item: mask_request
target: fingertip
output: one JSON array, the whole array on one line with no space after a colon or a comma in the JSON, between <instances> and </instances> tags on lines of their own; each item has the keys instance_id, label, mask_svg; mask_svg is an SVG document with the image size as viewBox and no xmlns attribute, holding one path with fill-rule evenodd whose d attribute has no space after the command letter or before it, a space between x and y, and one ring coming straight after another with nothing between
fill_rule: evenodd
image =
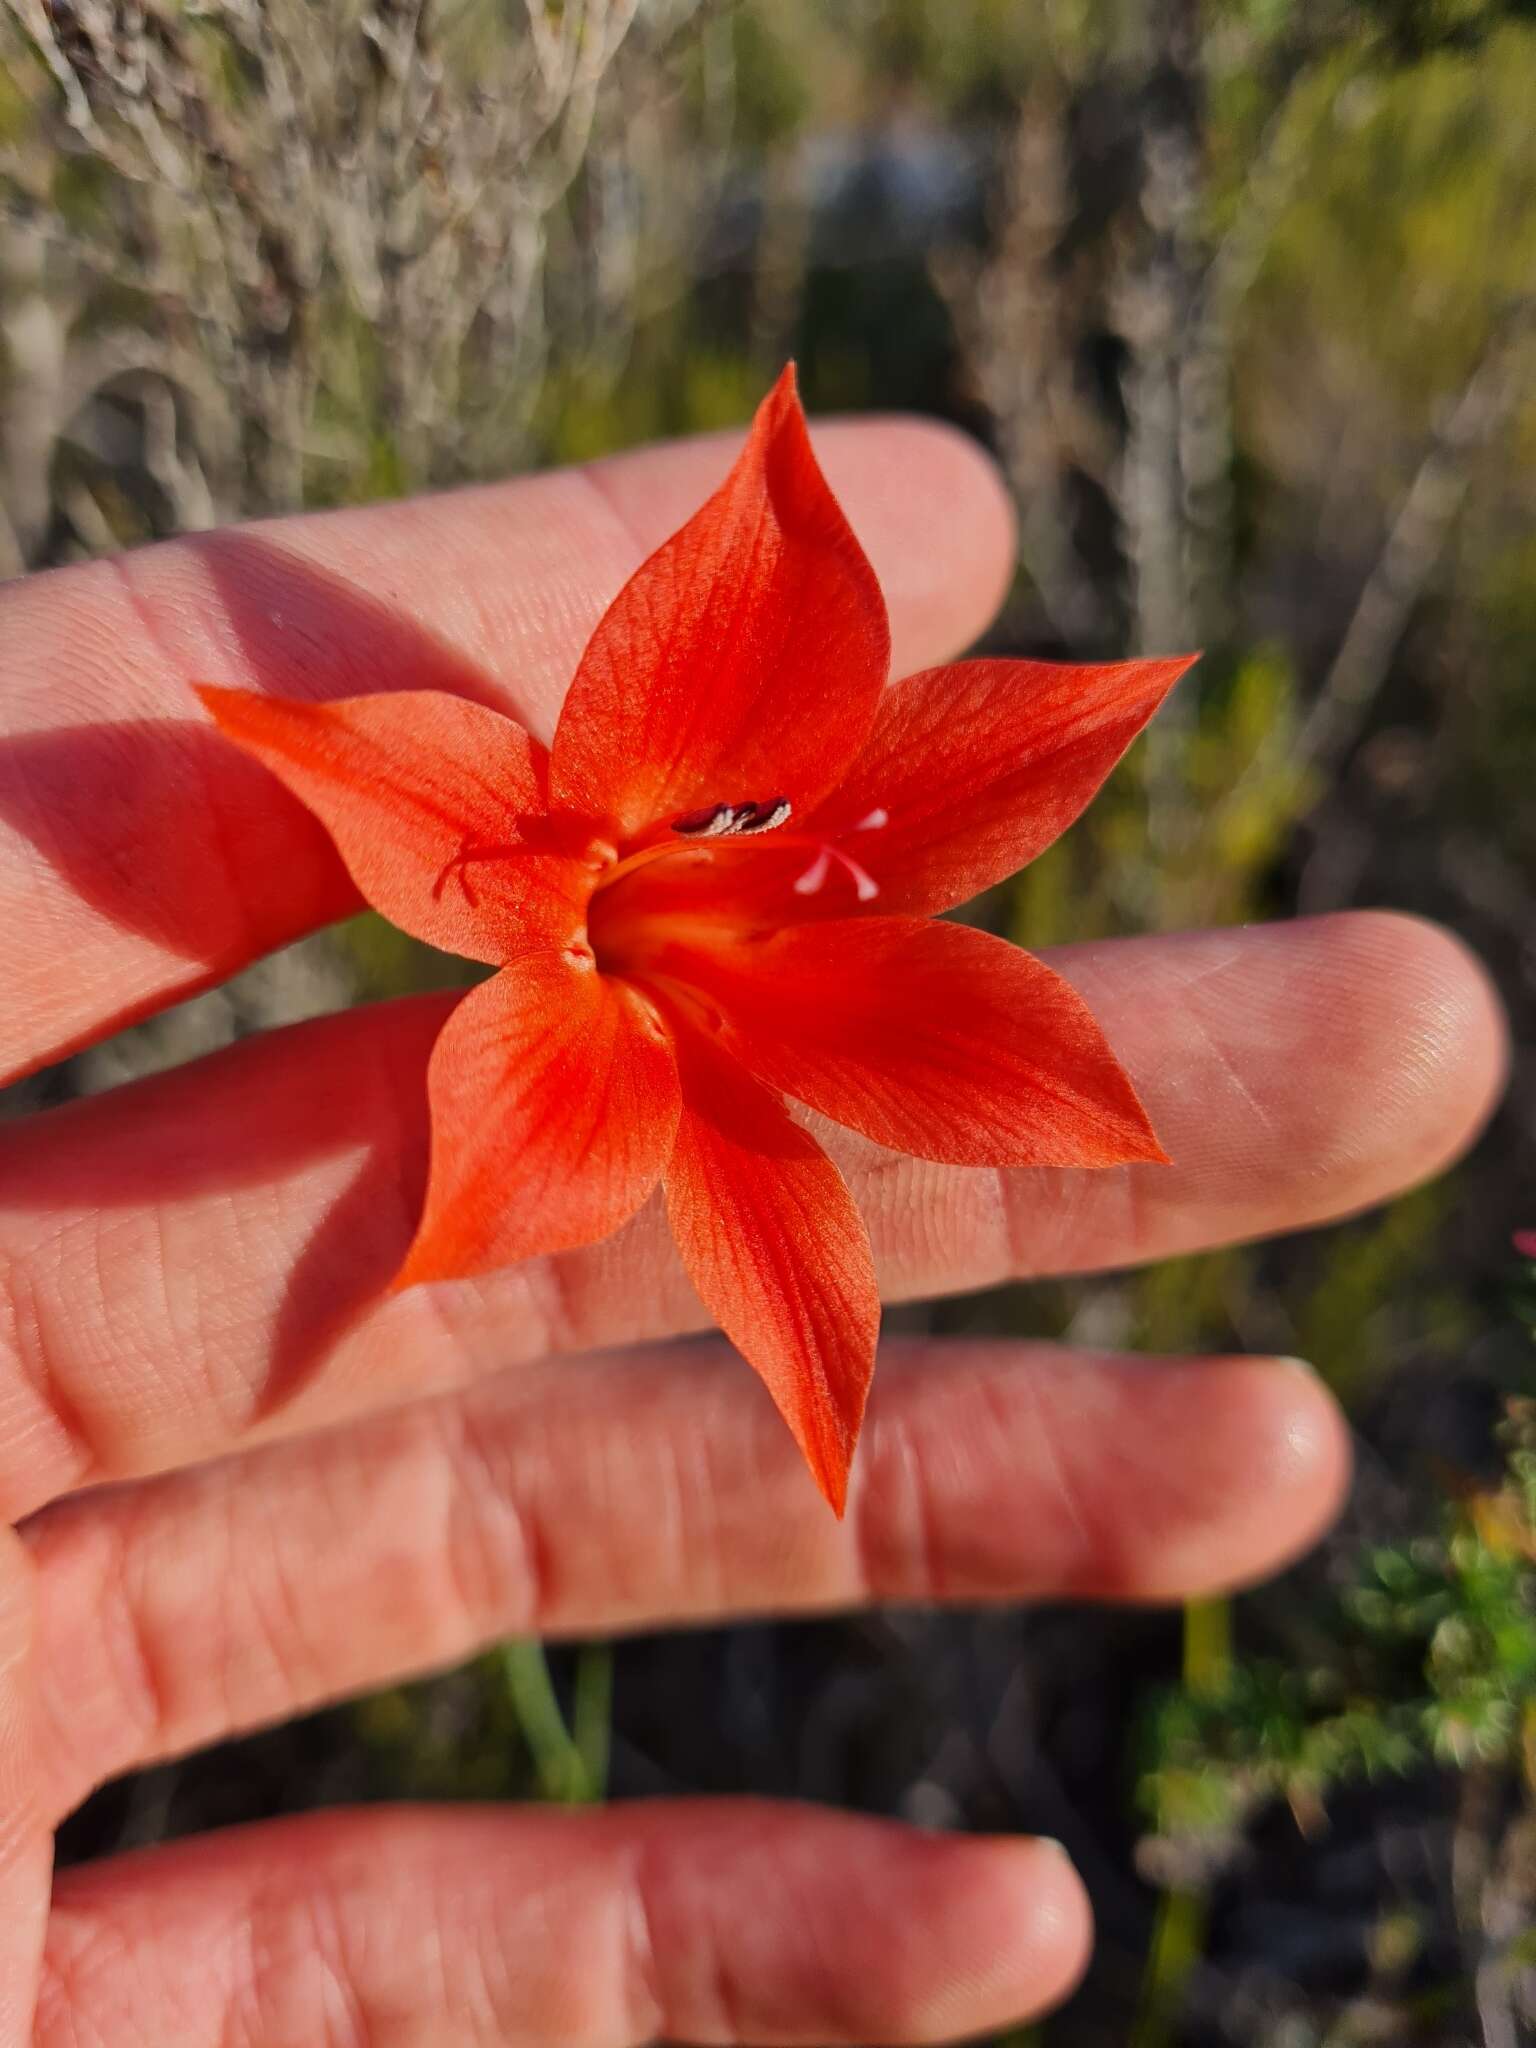
<instances>
[{"instance_id":1,"label":"fingertip","mask_svg":"<svg viewBox=\"0 0 1536 2048\"><path fill-rule=\"evenodd\" d=\"M1126 1591L1141 1599L1184 1599L1228 1592L1266 1578L1308 1550L1335 1521L1347 1495L1352 1469L1351 1438L1338 1403L1311 1367L1297 1358L1233 1357L1152 1364L1145 1369L1163 1376L1170 1417L1182 1412L1184 1427L1170 1432L1185 1441L1180 1473L1169 1489L1157 1542L1142 1546L1143 1571Z\"/></svg>"},{"instance_id":2,"label":"fingertip","mask_svg":"<svg viewBox=\"0 0 1536 2048\"><path fill-rule=\"evenodd\" d=\"M1061 2004L1081 1981L1091 1957L1094 1931L1092 1909L1085 1885L1062 1844L1050 1838L981 1837L968 1844L977 1866L976 1912L981 1925L990 1922L996 1945L998 1976L994 2025L1028 2020Z\"/></svg>"},{"instance_id":3,"label":"fingertip","mask_svg":"<svg viewBox=\"0 0 1536 2048\"><path fill-rule=\"evenodd\" d=\"M1412 1133L1414 1177L1424 1177L1452 1161L1472 1144L1494 1110L1506 1080L1509 1054L1508 1028L1500 996L1484 963L1455 933L1425 918L1393 911L1361 911L1327 920L1353 952L1356 977L1369 996L1369 1023L1381 1041L1381 1070L1391 1078L1397 1127Z\"/></svg>"},{"instance_id":4,"label":"fingertip","mask_svg":"<svg viewBox=\"0 0 1536 2048\"><path fill-rule=\"evenodd\" d=\"M895 678L952 658L974 642L996 615L1014 575L1018 556L1015 505L995 462L976 440L947 423L908 414L857 419L812 421L812 439L821 463L876 571L890 609Z\"/></svg>"},{"instance_id":5,"label":"fingertip","mask_svg":"<svg viewBox=\"0 0 1536 2048\"><path fill-rule=\"evenodd\" d=\"M1311 1365L1300 1358L1247 1358L1230 1360L1227 1369L1234 1408L1247 1410L1247 1432L1255 1491L1274 1506L1273 1528L1255 1532L1255 1546L1247 1559L1235 1558L1245 1580L1263 1578L1312 1546L1337 1519L1348 1493L1354 1465L1350 1429L1339 1403Z\"/></svg>"},{"instance_id":6,"label":"fingertip","mask_svg":"<svg viewBox=\"0 0 1536 2048\"><path fill-rule=\"evenodd\" d=\"M1018 1836L970 1836L920 1832L887 1837L886 1854L872 1872L879 1884L866 1887L867 1923L843 1928L851 1994L832 2038L915 2048L1011 2027L1056 2006L1080 1980L1092 1952L1093 1922L1086 1888L1059 1842Z\"/></svg>"},{"instance_id":7,"label":"fingertip","mask_svg":"<svg viewBox=\"0 0 1536 2048\"><path fill-rule=\"evenodd\" d=\"M1142 1096L1177 1171L1163 1180L1144 1178L1130 1232L1110 1201L1107 1221L1119 1255L1079 1249L1091 1236L1081 1207L1054 1243L1049 1210L1023 1187L1037 1213L1026 1220L1042 1269L1138 1261L1335 1220L1368 1208L1443 1171L1473 1143L1498 1101L1506 1068L1506 1032L1499 1001L1484 968L1460 941L1436 925L1399 913L1352 910L1287 922L1066 949L1046 957L1086 998Z\"/></svg>"}]
</instances>

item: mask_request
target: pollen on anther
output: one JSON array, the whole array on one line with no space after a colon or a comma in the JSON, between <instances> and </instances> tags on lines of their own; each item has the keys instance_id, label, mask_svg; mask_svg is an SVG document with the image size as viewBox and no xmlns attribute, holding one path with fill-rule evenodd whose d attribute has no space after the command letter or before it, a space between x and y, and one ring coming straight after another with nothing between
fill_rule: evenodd
<instances>
[{"instance_id":1,"label":"pollen on anther","mask_svg":"<svg viewBox=\"0 0 1536 2048\"><path fill-rule=\"evenodd\" d=\"M672 832L688 837L720 837L733 831L736 807L728 803L718 803L677 817L672 823Z\"/></svg>"},{"instance_id":2,"label":"pollen on anther","mask_svg":"<svg viewBox=\"0 0 1536 2048\"><path fill-rule=\"evenodd\" d=\"M735 828L738 832L756 834L774 830L786 822L792 814L792 803L786 798L774 798L765 803L749 804L738 807Z\"/></svg>"}]
</instances>

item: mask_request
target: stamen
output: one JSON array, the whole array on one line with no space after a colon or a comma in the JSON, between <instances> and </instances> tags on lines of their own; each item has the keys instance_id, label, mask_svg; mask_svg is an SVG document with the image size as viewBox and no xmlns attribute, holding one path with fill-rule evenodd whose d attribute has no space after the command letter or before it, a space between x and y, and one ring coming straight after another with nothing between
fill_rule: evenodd
<instances>
[{"instance_id":1,"label":"stamen","mask_svg":"<svg viewBox=\"0 0 1536 2048\"><path fill-rule=\"evenodd\" d=\"M822 847L812 864L793 884L794 892L806 896L818 893L825 883L830 871L831 849Z\"/></svg>"},{"instance_id":2,"label":"stamen","mask_svg":"<svg viewBox=\"0 0 1536 2048\"><path fill-rule=\"evenodd\" d=\"M722 803L683 815L673 821L671 829L682 836L705 838L754 834L777 828L790 818L792 806L787 798L775 797L770 799Z\"/></svg>"},{"instance_id":3,"label":"stamen","mask_svg":"<svg viewBox=\"0 0 1536 2048\"><path fill-rule=\"evenodd\" d=\"M742 833L759 833L775 829L787 821L793 808L787 798L775 798L763 803L748 804L738 807L735 830Z\"/></svg>"},{"instance_id":4,"label":"stamen","mask_svg":"<svg viewBox=\"0 0 1536 2048\"><path fill-rule=\"evenodd\" d=\"M788 798L724 802L679 815L671 824L672 833L697 840L756 835L777 829L791 817L792 805ZM791 833L785 841L813 848L811 863L791 885L802 896L814 896L824 888L836 862L852 881L859 903L870 903L881 894L880 885L864 867L837 846ZM619 864L618 874L669 856L666 842L654 843ZM875 831L889 823L889 814L884 806L875 806L851 830ZM711 854L701 846L691 858L708 861Z\"/></svg>"},{"instance_id":5,"label":"stamen","mask_svg":"<svg viewBox=\"0 0 1536 2048\"><path fill-rule=\"evenodd\" d=\"M854 879L858 901L867 902L874 900L880 893L879 885L861 866L845 854L839 853L836 856Z\"/></svg>"},{"instance_id":6,"label":"stamen","mask_svg":"<svg viewBox=\"0 0 1536 2048\"><path fill-rule=\"evenodd\" d=\"M673 821L672 830L679 834L692 837L714 837L729 833L734 829L735 805L721 803L686 814Z\"/></svg>"},{"instance_id":7,"label":"stamen","mask_svg":"<svg viewBox=\"0 0 1536 2048\"><path fill-rule=\"evenodd\" d=\"M832 862L837 862L853 880L858 900L862 902L873 901L880 893L879 884L856 861L835 847L823 846L810 867L793 883L795 893L808 896L819 892L829 877Z\"/></svg>"}]
</instances>

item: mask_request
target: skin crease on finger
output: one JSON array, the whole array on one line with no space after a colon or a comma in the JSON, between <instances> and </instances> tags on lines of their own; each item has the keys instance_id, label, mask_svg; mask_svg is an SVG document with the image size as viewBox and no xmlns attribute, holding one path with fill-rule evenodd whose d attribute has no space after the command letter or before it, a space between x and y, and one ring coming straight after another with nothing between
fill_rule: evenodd
<instances>
[{"instance_id":1,"label":"skin crease on finger","mask_svg":"<svg viewBox=\"0 0 1536 2048\"><path fill-rule=\"evenodd\" d=\"M10 1134L0 1175L0 1508L16 1517L81 1481L157 1470L449 1387L551 1351L599 1347L698 1327L704 1320L652 1206L609 1243L470 1282L416 1290L373 1307L412 1229L425 1157L424 1059L444 1006L436 1000L364 1011L249 1042L199 1065L43 1116ZM1494 1101L1503 1069L1503 1024L1481 970L1447 935L1408 919L1358 914L1293 925L1076 948L1052 957L1091 1000L1177 1163L1093 1172L990 1172L911 1164L867 1146L832 1141L868 1219L887 1298L986 1286L1010 1275L1118 1266L1326 1220L1378 1201L1437 1170L1469 1143Z\"/></svg>"}]
</instances>

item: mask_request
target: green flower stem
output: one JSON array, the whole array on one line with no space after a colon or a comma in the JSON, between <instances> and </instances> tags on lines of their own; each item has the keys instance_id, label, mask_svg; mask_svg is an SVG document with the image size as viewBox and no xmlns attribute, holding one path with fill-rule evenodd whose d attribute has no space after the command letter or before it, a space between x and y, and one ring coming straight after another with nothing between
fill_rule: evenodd
<instances>
[{"instance_id":1,"label":"green flower stem","mask_svg":"<svg viewBox=\"0 0 1536 2048\"><path fill-rule=\"evenodd\" d=\"M1165 2048L1172 2039L1186 1983L1204 1951L1207 1927L1207 1902L1200 1892L1169 1890L1160 1895L1129 2048ZM1232 1666L1232 1609L1226 1598L1187 1602L1183 1611L1182 1677L1187 1691L1195 1697L1218 1698L1230 1681Z\"/></svg>"},{"instance_id":2,"label":"green flower stem","mask_svg":"<svg viewBox=\"0 0 1536 2048\"><path fill-rule=\"evenodd\" d=\"M551 1677L543 1645L532 1638L508 1642L501 1651L502 1668L510 1700L529 1753L541 1796L553 1802L569 1804L596 1803L605 1797L609 1764L612 1685L612 1651L606 1646L594 1646L580 1652L576 1670L571 1727L567 1726Z\"/></svg>"}]
</instances>

